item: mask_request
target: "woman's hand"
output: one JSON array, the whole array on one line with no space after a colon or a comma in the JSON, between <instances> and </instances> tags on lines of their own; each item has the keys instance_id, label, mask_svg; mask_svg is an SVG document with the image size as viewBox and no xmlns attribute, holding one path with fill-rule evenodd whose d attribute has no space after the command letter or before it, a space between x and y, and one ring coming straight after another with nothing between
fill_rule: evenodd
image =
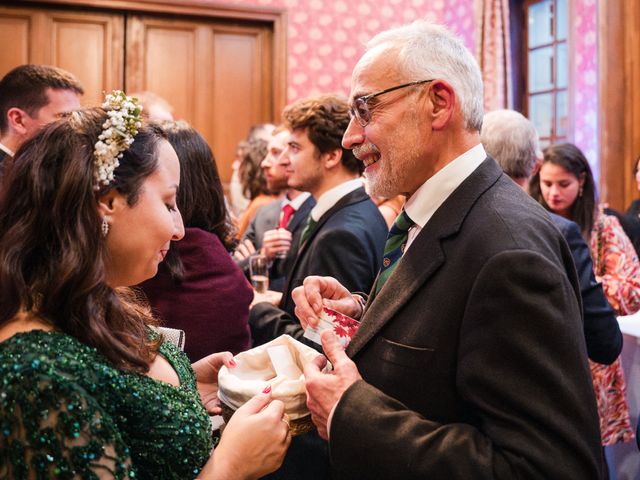
<instances>
[{"instance_id":1,"label":"woman's hand","mask_svg":"<svg viewBox=\"0 0 640 480\"><path fill-rule=\"evenodd\" d=\"M221 414L221 410L217 394L218 390L218 373L223 365L231 369L236 366L233 356L230 352L221 352L212 354L192 364L192 366L196 375L197 387L203 404L210 415L217 415Z\"/></svg>"},{"instance_id":2,"label":"woman's hand","mask_svg":"<svg viewBox=\"0 0 640 480\"><path fill-rule=\"evenodd\" d=\"M200 478L214 480L250 480L259 478L279 468L291 441L288 419L284 413L284 404L278 400L271 400L271 392L258 394L236 411L224 429L219 445L216 447L213 455L203 470Z\"/></svg>"}]
</instances>

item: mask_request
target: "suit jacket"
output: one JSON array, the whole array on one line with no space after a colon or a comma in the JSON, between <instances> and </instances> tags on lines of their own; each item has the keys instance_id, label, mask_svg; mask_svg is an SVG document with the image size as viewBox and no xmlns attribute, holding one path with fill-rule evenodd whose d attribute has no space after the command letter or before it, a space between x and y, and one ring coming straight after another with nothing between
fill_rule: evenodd
<instances>
[{"instance_id":1,"label":"suit jacket","mask_svg":"<svg viewBox=\"0 0 640 480\"><path fill-rule=\"evenodd\" d=\"M624 231L631 241L637 254L640 256L640 200L634 200L630 205L625 213L623 214L615 210L608 208L604 209L604 212L609 215L612 215L617 217Z\"/></svg>"},{"instance_id":2,"label":"suit jacket","mask_svg":"<svg viewBox=\"0 0 640 480\"><path fill-rule=\"evenodd\" d=\"M4 175L5 165L6 161L9 156L5 151L0 149L0 187L1 187Z\"/></svg>"},{"instance_id":3,"label":"suit jacket","mask_svg":"<svg viewBox=\"0 0 640 480\"><path fill-rule=\"evenodd\" d=\"M288 274L291 270L296 259L301 235L311 210L317 204L311 195L292 216L287 227L292 234L292 240L291 247L285 259L275 259L270 269L270 283L269 288L272 290L283 291ZM257 212L243 236L243 240L247 239L251 241L257 250L261 248L265 231L277 228L281 211L282 201L276 200L260 208ZM250 278L248 259L235 262L244 270L246 277Z\"/></svg>"},{"instance_id":4,"label":"suit jacket","mask_svg":"<svg viewBox=\"0 0 640 480\"><path fill-rule=\"evenodd\" d=\"M317 347L315 343L303 339L303 331L294 313L295 305L291 297L292 290L301 285L306 277L311 275L332 276L352 291L369 291L380 267L388 229L383 217L363 188L358 188L342 198L318 220L317 225L299 251L285 287L279 309L267 303L256 304L250 313L250 323L254 343L258 345L286 333L310 345Z\"/></svg>"},{"instance_id":5,"label":"suit jacket","mask_svg":"<svg viewBox=\"0 0 640 480\"><path fill-rule=\"evenodd\" d=\"M450 195L417 236L378 295L371 295L360 325L347 350L363 376L344 392L334 411L330 428L330 453L334 479L515 479L593 479L601 477L602 465L598 418L583 334L579 287L568 246L545 211L509 179L491 158L486 160Z\"/></svg>"},{"instance_id":6,"label":"suit jacket","mask_svg":"<svg viewBox=\"0 0 640 480\"><path fill-rule=\"evenodd\" d=\"M623 343L623 338L614 312L604 294L601 284L596 281L589 248L583 239L577 224L558 215L550 213L552 221L560 231L567 242L573 258L579 281L583 305L584 331L588 356L592 361L603 364L611 364L621 354Z\"/></svg>"}]
</instances>

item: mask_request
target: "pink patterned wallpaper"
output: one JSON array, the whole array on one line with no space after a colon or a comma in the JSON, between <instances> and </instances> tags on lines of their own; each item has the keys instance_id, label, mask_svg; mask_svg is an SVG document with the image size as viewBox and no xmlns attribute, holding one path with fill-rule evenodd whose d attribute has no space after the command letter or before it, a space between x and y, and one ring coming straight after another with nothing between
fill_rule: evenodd
<instances>
[{"instance_id":1,"label":"pink patterned wallpaper","mask_svg":"<svg viewBox=\"0 0 640 480\"><path fill-rule=\"evenodd\" d=\"M349 91L351 70L363 52L363 44L377 32L421 18L425 18L444 24L461 36L469 49L476 53L475 7L477 0L231 0L230 3L268 7L286 8L288 12L288 102L311 95L326 92L335 92L347 95ZM573 141L584 151L592 166L597 177L599 173L598 157L597 72L597 9L596 0L568 0L573 4L572 35L575 51L573 69L573 78L576 86L572 104L574 123Z\"/></svg>"},{"instance_id":2,"label":"pink patterned wallpaper","mask_svg":"<svg viewBox=\"0 0 640 480\"><path fill-rule=\"evenodd\" d=\"M574 17L571 23L572 27L573 43L575 51L573 70L573 81L575 85L573 107L574 121L574 142L585 154L591 165L595 176L599 179L598 144L598 71L597 4L596 0L574 0Z\"/></svg>"},{"instance_id":3,"label":"pink patterned wallpaper","mask_svg":"<svg viewBox=\"0 0 640 480\"><path fill-rule=\"evenodd\" d=\"M474 50L474 0L233 0L229 3L284 8L288 9L288 102L318 93L335 92L347 95L349 91L351 71L364 50L364 45L375 33L410 22L419 18L426 18L444 24L462 36L470 49Z\"/></svg>"}]
</instances>

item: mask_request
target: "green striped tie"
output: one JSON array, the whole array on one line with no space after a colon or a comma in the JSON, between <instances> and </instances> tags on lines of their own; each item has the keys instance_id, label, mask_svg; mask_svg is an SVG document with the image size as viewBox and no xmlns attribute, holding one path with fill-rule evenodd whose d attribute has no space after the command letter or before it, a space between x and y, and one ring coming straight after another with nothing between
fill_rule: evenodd
<instances>
[{"instance_id":1,"label":"green striped tie","mask_svg":"<svg viewBox=\"0 0 640 480\"><path fill-rule=\"evenodd\" d=\"M317 224L317 222L313 219L311 215L310 214L307 220L307 223L301 235L300 240L300 247L306 241L315 228Z\"/></svg>"},{"instance_id":2,"label":"green striped tie","mask_svg":"<svg viewBox=\"0 0 640 480\"><path fill-rule=\"evenodd\" d=\"M403 255L408 237L408 232L411 227L415 225L406 212L403 210L396 219L389 232L385 246L384 251L383 265L380 272L376 286L376 293L377 295L385 283L396 267L398 262Z\"/></svg>"}]
</instances>

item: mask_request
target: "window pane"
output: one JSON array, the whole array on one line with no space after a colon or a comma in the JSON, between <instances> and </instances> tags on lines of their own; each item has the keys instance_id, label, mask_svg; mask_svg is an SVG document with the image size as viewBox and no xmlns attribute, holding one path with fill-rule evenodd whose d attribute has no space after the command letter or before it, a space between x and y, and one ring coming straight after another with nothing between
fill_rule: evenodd
<instances>
[{"instance_id":1,"label":"window pane","mask_svg":"<svg viewBox=\"0 0 640 480\"><path fill-rule=\"evenodd\" d=\"M556 13L555 17L556 27L556 40L563 40L567 38L567 28L568 24L567 9L567 0L556 0Z\"/></svg>"},{"instance_id":2,"label":"window pane","mask_svg":"<svg viewBox=\"0 0 640 480\"><path fill-rule=\"evenodd\" d=\"M551 137L551 128L553 116L552 105L552 94L550 93L545 94L533 95L529 97L529 118L535 126L538 132L540 137Z\"/></svg>"},{"instance_id":3,"label":"window pane","mask_svg":"<svg viewBox=\"0 0 640 480\"><path fill-rule=\"evenodd\" d=\"M567 135L569 119L568 116L568 92L565 91L556 93L556 136L563 136Z\"/></svg>"},{"instance_id":4,"label":"window pane","mask_svg":"<svg viewBox=\"0 0 640 480\"><path fill-rule=\"evenodd\" d=\"M555 61L556 75L556 88L566 88L567 86L568 69L567 54L567 46L566 42L561 44L557 44L556 49L556 57Z\"/></svg>"},{"instance_id":5,"label":"window pane","mask_svg":"<svg viewBox=\"0 0 640 480\"><path fill-rule=\"evenodd\" d=\"M551 43L552 41L551 21L552 17L552 0L546 0L541 2L530 5L528 9L528 47L532 48L539 45Z\"/></svg>"},{"instance_id":6,"label":"window pane","mask_svg":"<svg viewBox=\"0 0 640 480\"><path fill-rule=\"evenodd\" d=\"M539 146L540 144L540 150L543 150L547 147L551 145L551 143L550 139L540 139Z\"/></svg>"},{"instance_id":7,"label":"window pane","mask_svg":"<svg viewBox=\"0 0 640 480\"><path fill-rule=\"evenodd\" d=\"M553 47L549 46L534 50L529 52L528 62L529 78L529 92L533 93L539 91L551 89L553 87L552 74Z\"/></svg>"}]
</instances>

